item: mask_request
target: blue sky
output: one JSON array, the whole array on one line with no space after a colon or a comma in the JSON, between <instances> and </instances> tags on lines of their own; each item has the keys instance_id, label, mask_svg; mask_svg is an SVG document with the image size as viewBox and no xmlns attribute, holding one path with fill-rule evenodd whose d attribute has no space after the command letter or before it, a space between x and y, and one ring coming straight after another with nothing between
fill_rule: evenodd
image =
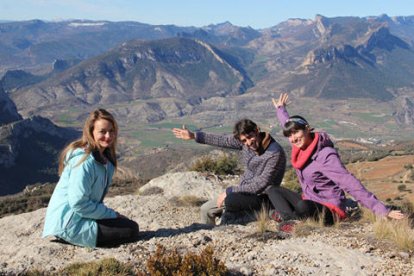
<instances>
[{"instance_id":1,"label":"blue sky","mask_svg":"<svg viewBox=\"0 0 414 276\"><path fill-rule=\"evenodd\" d=\"M414 0L283 0L206 0L202 1L196 0L0 0L0 20L24 20L33 19L52 20L81 19L123 21L129 20L152 24L173 24L181 26L203 26L220 23L227 21L239 26L250 26L254 28L263 28L273 26L289 18L296 18L313 19L317 13L328 17L341 16L366 16L386 14L390 16L401 15L414 15Z\"/></svg>"}]
</instances>

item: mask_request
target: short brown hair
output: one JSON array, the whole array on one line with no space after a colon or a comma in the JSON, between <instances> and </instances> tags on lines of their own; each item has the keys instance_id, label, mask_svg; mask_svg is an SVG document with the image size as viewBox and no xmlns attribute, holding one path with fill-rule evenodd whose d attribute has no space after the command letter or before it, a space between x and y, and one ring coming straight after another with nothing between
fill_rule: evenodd
<instances>
[{"instance_id":1,"label":"short brown hair","mask_svg":"<svg viewBox=\"0 0 414 276\"><path fill-rule=\"evenodd\" d=\"M240 135L244 135L257 131L258 128L256 123L255 123L249 119L242 119L236 123L233 130L233 134L236 139L240 140Z\"/></svg>"}]
</instances>

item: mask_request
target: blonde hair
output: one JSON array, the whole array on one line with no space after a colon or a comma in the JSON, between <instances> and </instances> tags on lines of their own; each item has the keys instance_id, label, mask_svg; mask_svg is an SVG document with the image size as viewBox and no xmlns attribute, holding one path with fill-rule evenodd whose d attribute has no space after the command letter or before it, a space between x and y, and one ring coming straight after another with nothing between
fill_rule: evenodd
<instances>
[{"instance_id":1,"label":"blonde hair","mask_svg":"<svg viewBox=\"0 0 414 276\"><path fill-rule=\"evenodd\" d=\"M69 152L79 148L85 149L85 154L78 164L78 165L85 161L89 154L99 150L99 145L95 141L93 135L94 127L96 121L101 120L107 120L112 124L114 132L114 138L113 142L109 148L104 151L108 154L108 159L112 162L115 167L117 166L116 153L116 148L118 132L118 127L117 123L115 119L109 112L104 109L96 109L90 113L84 125L83 130L82 137L79 139L72 142L67 146L64 149L61 153L59 159L59 176L61 175L64 169L66 161L66 156Z\"/></svg>"}]
</instances>

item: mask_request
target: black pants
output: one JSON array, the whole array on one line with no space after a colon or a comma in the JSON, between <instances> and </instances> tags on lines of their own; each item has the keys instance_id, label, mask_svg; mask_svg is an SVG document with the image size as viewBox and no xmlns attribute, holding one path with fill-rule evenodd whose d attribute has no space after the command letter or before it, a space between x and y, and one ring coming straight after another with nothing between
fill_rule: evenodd
<instances>
[{"instance_id":1,"label":"black pants","mask_svg":"<svg viewBox=\"0 0 414 276\"><path fill-rule=\"evenodd\" d=\"M325 225L332 225L334 222L334 216L330 210L321 204L310 200L303 200L299 194L285 188L276 186L269 189L267 193L272 204L275 210L279 212L283 219L287 220L290 219L296 219L311 218L318 219L322 217Z\"/></svg>"},{"instance_id":2,"label":"black pants","mask_svg":"<svg viewBox=\"0 0 414 276\"><path fill-rule=\"evenodd\" d=\"M138 239L139 229L138 224L134 221L127 218L119 217L121 218L109 219L97 220L98 226L97 247L109 247L116 246L120 244L125 243L136 241Z\"/></svg>"},{"instance_id":3,"label":"black pants","mask_svg":"<svg viewBox=\"0 0 414 276\"><path fill-rule=\"evenodd\" d=\"M269 202L268 196L264 194L260 195L244 193L231 193L225 197L225 208L226 212L231 212L256 211L260 210L264 205L267 209L270 203Z\"/></svg>"}]
</instances>

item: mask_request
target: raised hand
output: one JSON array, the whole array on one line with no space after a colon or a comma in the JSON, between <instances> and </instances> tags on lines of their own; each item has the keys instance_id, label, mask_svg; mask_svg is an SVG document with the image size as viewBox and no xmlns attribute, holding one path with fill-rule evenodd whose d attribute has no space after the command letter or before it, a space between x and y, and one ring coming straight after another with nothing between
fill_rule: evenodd
<instances>
[{"instance_id":1,"label":"raised hand","mask_svg":"<svg viewBox=\"0 0 414 276\"><path fill-rule=\"evenodd\" d=\"M288 103L288 99L289 97L287 93L281 93L278 100L277 100L273 98L272 97L272 102L275 108L280 108L278 107L286 106Z\"/></svg>"},{"instance_id":2,"label":"raised hand","mask_svg":"<svg viewBox=\"0 0 414 276\"><path fill-rule=\"evenodd\" d=\"M393 210L389 212L387 216L388 217L390 218L399 220L405 218L405 216L401 211L397 210Z\"/></svg>"},{"instance_id":3,"label":"raised hand","mask_svg":"<svg viewBox=\"0 0 414 276\"><path fill-rule=\"evenodd\" d=\"M190 131L183 125L184 126L180 129L181 128L173 128L173 130L172 130L176 138L180 139L187 140L195 139L195 137L194 133Z\"/></svg>"}]
</instances>

